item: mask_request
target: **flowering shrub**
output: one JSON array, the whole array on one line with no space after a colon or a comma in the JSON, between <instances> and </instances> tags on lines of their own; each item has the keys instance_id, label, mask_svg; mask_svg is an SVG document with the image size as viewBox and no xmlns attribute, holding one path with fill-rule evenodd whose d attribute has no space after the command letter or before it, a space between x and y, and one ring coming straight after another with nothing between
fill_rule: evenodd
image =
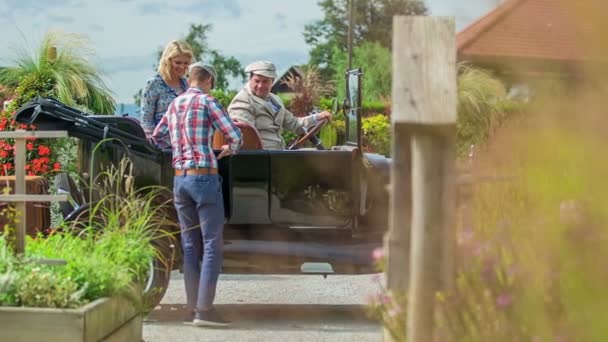
<instances>
[{"instance_id":1,"label":"flowering shrub","mask_svg":"<svg viewBox=\"0 0 608 342\"><path fill-rule=\"evenodd\" d=\"M54 156L52 156L50 147L41 139L28 139L26 146L26 167L25 165L26 174L30 176L44 174L49 171L53 170L58 171L61 167L60 163L55 160ZM10 175L14 174L14 163L15 151L13 139L0 139L0 176ZM18 124L13 120L4 116L0 118L0 131L13 131L16 129L35 130L35 127L22 124Z\"/></svg>"},{"instance_id":2,"label":"flowering shrub","mask_svg":"<svg viewBox=\"0 0 608 342\"><path fill-rule=\"evenodd\" d=\"M51 76L43 72L35 72L24 77L15 91L15 96L6 111L2 112L0 116L0 131L13 131L17 129L31 130L35 130L35 126L30 126L16 123L13 116L17 109L30 100L38 96L51 96L53 93L53 86L54 82ZM62 165L57 161L58 155L52 151L50 144L51 142L44 139L28 139L26 146L26 174L31 176L36 175L42 175L52 170L59 170ZM14 175L14 162L15 152L13 139L0 139L0 176Z\"/></svg>"}]
</instances>

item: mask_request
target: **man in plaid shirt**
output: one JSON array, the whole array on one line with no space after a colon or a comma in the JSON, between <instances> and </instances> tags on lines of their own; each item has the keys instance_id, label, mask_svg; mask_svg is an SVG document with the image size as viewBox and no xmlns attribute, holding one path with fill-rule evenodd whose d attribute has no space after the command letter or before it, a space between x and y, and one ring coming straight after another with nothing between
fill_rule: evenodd
<instances>
[{"instance_id":1,"label":"man in plaid shirt","mask_svg":"<svg viewBox=\"0 0 608 342\"><path fill-rule=\"evenodd\" d=\"M173 101L152 135L152 140L160 147L172 147L172 164L175 169L173 193L180 226L183 252L183 268L188 307L191 313L188 320L195 326L224 326L228 324L217 312L213 306L217 283L223 259L223 236L224 210L220 176L217 170L218 164L217 160L237 152L242 144L241 132L232 122L218 101L209 94L216 77L214 67L198 62L189 67L189 89ZM221 131L230 143L224 146L216 158L210 145L216 129Z\"/></svg>"}]
</instances>

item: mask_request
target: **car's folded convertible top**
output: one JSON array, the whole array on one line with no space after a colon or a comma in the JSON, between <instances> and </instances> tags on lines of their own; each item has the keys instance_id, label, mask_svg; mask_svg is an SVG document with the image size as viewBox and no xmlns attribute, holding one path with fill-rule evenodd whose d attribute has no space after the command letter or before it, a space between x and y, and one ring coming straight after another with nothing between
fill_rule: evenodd
<instances>
[{"instance_id":1,"label":"car's folded convertible top","mask_svg":"<svg viewBox=\"0 0 608 342\"><path fill-rule=\"evenodd\" d=\"M97 142L108 139L107 143L119 148L126 148L130 152L152 159L161 159L162 152L149 143L138 121L134 118L111 115L91 115L68 106L56 100L49 98L36 98L23 105L15 114L15 120L19 123L31 125L35 125L36 129L41 131L56 130L66 130L70 136Z\"/></svg>"}]
</instances>

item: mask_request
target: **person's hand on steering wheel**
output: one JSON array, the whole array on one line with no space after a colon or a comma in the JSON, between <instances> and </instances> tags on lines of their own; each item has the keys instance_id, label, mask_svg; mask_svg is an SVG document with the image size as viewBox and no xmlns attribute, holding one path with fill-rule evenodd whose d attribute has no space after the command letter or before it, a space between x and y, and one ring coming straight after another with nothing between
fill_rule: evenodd
<instances>
[{"instance_id":1,"label":"person's hand on steering wheel","mask_svg":"<svg viewBox=\"0 0 608 342\"><path fill-rule=\"evenodd\" d=\"M318 121L325 120L330 121L332 116L332 114L331 113L327 111L322 111L324 112L317 113L317 119Z\"/></svg>"}]
</instances>

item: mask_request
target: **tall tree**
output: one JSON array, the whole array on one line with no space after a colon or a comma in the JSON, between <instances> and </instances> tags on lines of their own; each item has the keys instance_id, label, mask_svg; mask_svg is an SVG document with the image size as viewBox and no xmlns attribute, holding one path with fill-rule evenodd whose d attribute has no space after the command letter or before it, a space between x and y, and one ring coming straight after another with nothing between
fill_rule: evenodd
<instances>
[{"instance_id":1,"label":"tall tree","mask_svg":"<svg viewBox=\"0 0 608 342\"><path fill-rule=\"evenodd\" d=\"M208 36L212 28L212 24L190 24L188 34L182 39L192 47L194 61L204 61L214 66L217 73L217 78L215 81L215 88L221 90L227 90L229 85L229 78L230 76L244 80L246 75L240 63L235 57L231 56L227 57L223 55L217 50L210 48L208 42ZM140 103L141 89L134 96L134 101L138 106ZM163 52L160 48L157 54L159 60Z\"/></svg>"},{"instance_id":2,"label":"tall tree","mask_svg":"<svg viewBox=\"0 0 608 342\"><path fill-rule=\"evenodd\" d=\"M92 53L88 46L89 41L80 35L51 32L46 34L40 46L34 55L22 51L14 60L15 66L10 66L0 70L0 83L11 88L16 88L22 81L35 75L47 75L52 93L62 102L68 105L83 107L95 113L110 114L114 112L115 102L109 90L101 78L98 71L88 58ZM56 48L56 57L47 53L51 47Z\"/></svg>"},{"instance_id":3,"label":"tall tree","mask_svg":"<svg viewBox=\"0 0 608 342\"><path fill-rule=\"evenodd\" d=\"M208 42L208 35L212 29L212 24L191 24L188 33L184 39L192 48L195 61L205 61L211 64L215 67L217 74L217 78L215 81L215 88L225 90L228 88L228 80L229 76L244 79L246 75L239 61L233 56L227 57L223 55L217 50L210 48ZM163 51L159 51L159 59L162 52Z\"/></svg>"},{"instance_id":4,"label":"tall tree","mask_svg":"<svg viewBox=\"0 0 608 342\"><path fill-rule=\"evenodd\" d=\"M324 12L324 18L311 24L305 26L304 34L305 42L311 47L310 54L310 63L318 66L325 79L331 79L334 71L330 67L334 52L339 51L347 51L348 19L348 0L321 0L317 2ZM363 41L379 43L383 47L391 49L392 33L392 17L396 15L427 15L427 8L421 0L353 0L353 42L355 46Z\"/></svg>"},{"instance_id":5,"label":"tall tree","mask_svg":"<svg viewBox=\"0 0 608 342\"><path fill-rule=\"evenodd\" d=\"M390 97L391 91L392 71L392 58L390 50L388 48L381 46L379 42L372 42L364 41L353 49L353 66L362 68L364 72L364 76L362 79L363 101L383 101ZM339 99L345 98L345 81L344 73L347 68L347 53L334 48L334 52L332 62L332 69L334 73L334 83L336 87L336 94Z\"/></svg>"}]
</instances>

